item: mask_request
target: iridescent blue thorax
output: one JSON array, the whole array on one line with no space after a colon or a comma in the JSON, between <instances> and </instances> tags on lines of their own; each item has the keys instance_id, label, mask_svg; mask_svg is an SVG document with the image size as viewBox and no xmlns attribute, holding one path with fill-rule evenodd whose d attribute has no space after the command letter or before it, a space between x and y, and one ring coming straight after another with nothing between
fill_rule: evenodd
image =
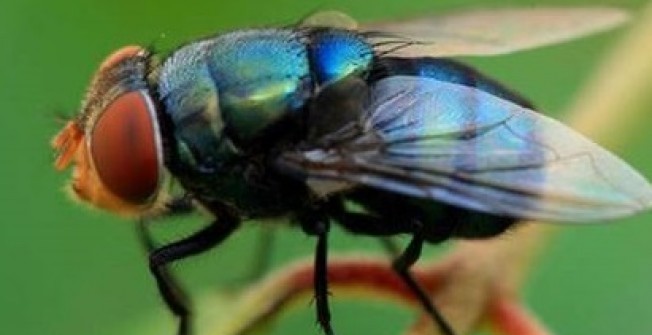
<instances>
[{"instance_id":1,"label":"iridescent blue thorax","mask_svg":"<svg viewBox=\"0 0 652 335\"><path fill-rule=\"evenodd\" d=\"M372 47L357 33L334 29L299 28L295 29L265 29L237 31L189 44L175 51L162 65L158 87L164 110L171 120L176 166L171 169L183 183L197 185L204 197L225 199L238 203L236 207L260 206L264 201L250 199L268 195L258 190L253 194L247 190L247 173L252 173L252 151L260 151L261 138L265 138L279 124L293 124L267 140L272 143L282 142L284 136L296 136L303 131L300 126L308 101L326 86L335 85L343 78L351 76L364 76L370 68L374 56ZM239 185L236 189L225 184Z\"/></svg>"}]
</instances>

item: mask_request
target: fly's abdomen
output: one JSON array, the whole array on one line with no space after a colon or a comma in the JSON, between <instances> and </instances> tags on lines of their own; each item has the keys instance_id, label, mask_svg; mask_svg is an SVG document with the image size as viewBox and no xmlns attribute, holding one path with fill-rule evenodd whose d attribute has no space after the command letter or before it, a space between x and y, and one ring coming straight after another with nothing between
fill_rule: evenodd
<instances>
[{"instance_id":1,"label":"fly's abdomen","mask_svg":"<svg viewBox=\"0 0 652 335\"><path fill-rule=\"evenodd\" d=\"M449 59L425 57L421 58L407 58L385 57L379 60L375 65L372 75L372 80L377 80L388 76L403 75L425 77L431 78L446 82L473 87L485 92L513 102L521 106L529 108L533 107L529 101L498 82L484 75L471 67Z\"/></svg>"},{"instance_id":2,"label":"fly's abdomen","mask_svg":"<svg viewBox=\"0 0 652 335\"><path fill-rule=\"evenodd\" d=\"M484 238L494 236L503 232L515 223L515 218L471 210L448 203L436 202L431 199L414 198L362 188L352 194L358 202L366 206L383 217L388 214L383 204L392 203L392 211L402 208L404 213L416 213L414 218L424 223L424 232L430 241L438 241L452 237L475 238ZM429 78L444 82L471 87L521 106L532 109L532 103L501 84L470 67L452 60L439 58L403 58L388 57L377 60L368 81L375 82L392 76L409 76ZM476 172L482 161L474 159L485 152L486 148L467 138L457 138L455 133L445 140L451 143L457 143L450 152L438 151L430 153L426 152L416 152L421 155L429 155L435 159L447 155L459 158L454 164ZM514 151L531 153L532 164L541 161L543 153L537 148L537 144L526 141L514 141ZM470 109L480 119L494 110L488 108L476 97L469 95L468 101L460 107ZM431 113L448 113L455 114L460 106L449 103L444 106L433 105ZM542 184L545 180L545 174L531 174L529 182L536 180ZM430 126L427 119L424 119L424 130ZM534 139L538 134L526 134ZM536 202L531 202L532 208L536 208ZM420 136L418 131L413 136ZM365 196L359 198L358 193ZM523 201L523 206L529 205ZM460 123L459 129L464 128Z\"/></svg>"}]
</instances>

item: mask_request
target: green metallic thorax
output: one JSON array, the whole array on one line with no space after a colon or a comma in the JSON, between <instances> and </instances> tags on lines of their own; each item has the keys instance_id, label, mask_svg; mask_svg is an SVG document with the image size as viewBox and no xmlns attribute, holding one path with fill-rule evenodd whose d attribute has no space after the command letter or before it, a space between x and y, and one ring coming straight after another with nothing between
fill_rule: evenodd
<instances>
[{"instance_id":1,"label":"green metallic thorax","mask_svg":"<svg viewBox=\"0 0 652 335\"><path fill-rule=\"evenodd\" d=\"M364 76L370 67L373 59L372 48L359 36L347 30L314 29L274 29L238 31L186 45L175 52L163 63L159 79L159 92L164 105L164 112L170 120L173 136L170 145L167 165L175 176L201 201L225 201L249 215L284 207L305 195L302 187L288 187L283 177L271 176L267 165L275 147L286 141L300 141L306 130L302 127L309 100L326 86L336 85L343 77Z\"/></svg>"}]
</instances>

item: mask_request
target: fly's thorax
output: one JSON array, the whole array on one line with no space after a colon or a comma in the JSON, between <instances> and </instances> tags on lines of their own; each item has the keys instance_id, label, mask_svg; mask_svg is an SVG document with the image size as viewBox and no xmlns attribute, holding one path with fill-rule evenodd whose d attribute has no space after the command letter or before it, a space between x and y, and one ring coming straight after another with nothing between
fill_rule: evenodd
<instances>
[{"instance_id":1,"label":"fly's thorax","mask_svg":"<svg viewBox=\"0 0 652 335\"><path fill-rule=\"evenodd\" d=\"M232 140L242 145L257 137L262 131L280 120L300 111L312 94L314 86L311 77L308 59L302 35L291 30L265 29L267 30L246 30L229 33L207 40L192 43L176 51L163 65L160 80L160 91L168 113L177 125L190 118L205 118L208 126L216 132L215 136L220 137L223 132L227 132Z\"/></svg>"},{"instance_id":2,"label":"fly's thorax","mask_svg":"<svg viewBox=\"0 0 652 335\"><path fill-rule=\"evenodd\" d=\"M307 117L304 112L308 109L326 113L333 109L310 108L309 104L321 91L334 86L345 78L360 77L365 75L373 59L371 47L353 31L312 27L292 29L265 29L236 31L186 45L172 53L163 63L158 79L158 90L164 113L171 123L174 158L168 165L172 173L194 192L221 197L231 198L226 189L236 189L227 185L238 176L238 169L247 169L253 156L272 149L289 138L309 131L305 127L306 120L329 120L333 118Z\"/></svg>"},{"instance_id":3,"label":"fly's thorax","mask_svg":"<svg viewBox=\"0 0 652 335\"><path fill-rule=\"evenodd\" d=\"M294 117L299 117L299 113L314 90L303 36L291 30L266 29L237 31L187 45L174 52L163 64L159 78L159 91L165 112L172 122L174 139L181 169L183 174L213 174L229 170L250 148L251 144L279 121Z\"/></svg>"},{"instance_id":4,"label":"fly's thorax","mask_svg":"<svg viewBox=\"0 0 652 335\"><path fill-rule=\"evenodd\" d=\"M92 81L78 117L68 123L64 129L55 137L52 144L59 153L55 164L58 169L65 169L70 163L74 163L73 178L70 187L76 197L97 207L128 216L138 216L147 215L155 211L165 195L161 187L165 174L163 163L162 144L155 102L152 98L147 79L148 74L154 65L149 53L141 47L129 46L116 51L103 62Z\"/></svg>"},{"instance_id":5,"label":"fly's thorax","mask_svg":"<svg viewBox=\"0 0 652 335\"><path fill-rule=\"evenodd\" d=\"M373 63L374 57L374 51L372 46L357 32L342 29L322 28L311 28L310 35L309 51L313 74L317 82L320 87L325 87L346 78L355 77L364 77L369 71Z\"/></svg>"},{"instance_id":6,"label":"fly's thorax","mask_svg":"<svg viewBox=\"0 0 652 335\"><path fill-rule=\"evenodd\" d=\"M236 31L186 45L175 52L163 63L159 79L159 90L165 109L173 123L181 157L190 165L210 170L248 150L248 145L266 134L268 130L283 121L294 118L301 119L307 103L322 89L352 76L363 76L369 69L373 60L373 48L357 33L341 29L313 28L291 29L264 29Z\"/></svg>"}]
</instances>

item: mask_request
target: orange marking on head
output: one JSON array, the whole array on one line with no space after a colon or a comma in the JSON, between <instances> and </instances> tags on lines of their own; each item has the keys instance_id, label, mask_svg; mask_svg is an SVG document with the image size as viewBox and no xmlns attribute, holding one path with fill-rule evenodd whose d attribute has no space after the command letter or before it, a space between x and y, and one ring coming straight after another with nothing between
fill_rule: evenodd
<instances>
[{"instance_id":1,"label":"orange marking on head","mask_svg":"<svg viewBox=\"0 0 652 335\"><path fill-rule=\"evenodd\" d=\"M117 50L107 57L101 64L98 72L101 72L107 69L112 67L116 64L124 60L125 59L134 57L146 51L145 49L139 46L131 45L133 46L127 46Z\"/></svg>"},{"instance_id":2,"label":"orange marking on head","mask_svg":"<svg viewBox=\"0 0 652 335\"><path fill-rule=\"evenodd\" d=\"M51 146L57 151L57 155L54 166L58 170L63 170L69 165L80 144L83 143L84 135L82 131L75 122L71 121L66 124L66 126L51 140Z\"/></svg>"}]
</instances>

